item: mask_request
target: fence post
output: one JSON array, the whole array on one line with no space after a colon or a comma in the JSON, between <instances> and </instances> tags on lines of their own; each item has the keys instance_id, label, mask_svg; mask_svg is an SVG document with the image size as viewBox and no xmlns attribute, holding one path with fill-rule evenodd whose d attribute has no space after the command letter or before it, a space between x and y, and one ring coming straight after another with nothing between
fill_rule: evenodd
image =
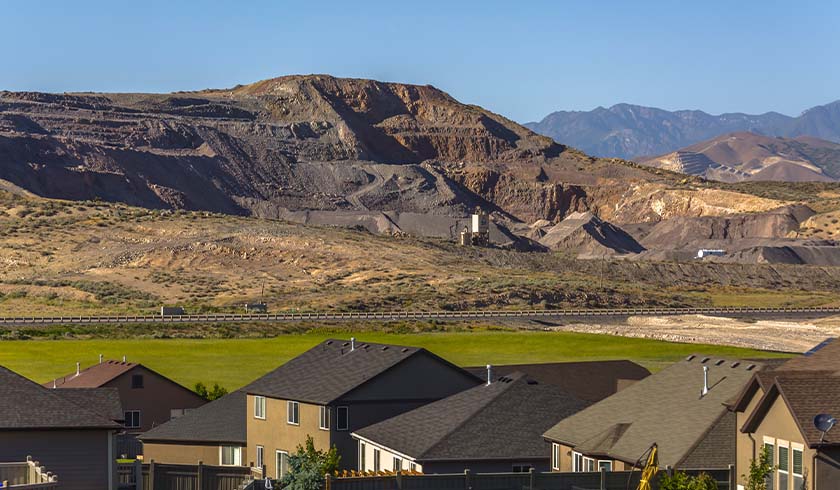
<instances>
[{"instance_id":1,"label":"fence post","mask_svg":"<svg viewBox=\"0 0 840 490\"><path fill-rule=\"evenodd\" d=\"M396 474L396 486L398 490L401 490L403 485L402 484L402 471L397 469Z\"/></svg>"},{"instance_id":2,"label":"fence post","mask_svg":"<svg viewBox=\"0 0 840 490\"><path fill-rule=\"evenodd\" d=\"M530 467L529 472L529 490L535 490L535 471L534 467Z\"/></svg>"},{"instance_id":3,"label":"fence post","mask_svg":"<svg viewBox=\"0 0 840 490\"><path fill-rule=\"evenodd\" d=\"M669 465L667 466L666 467L666 473L668 477L672 477L673 475L673 467Z\"/></svg>"},{"instance_id":4,"label":"fence post","mask_svg":"<svg viewBox=\"0 0 840 490\"><path fill-rule=\"evenodd\" d=\"M464 478L465 490L472 490L470 474L472 474L471 473L469 469L465 469L464 472Z\"/></svg>"},{"instance_id":5,"label":"fence post","mask_svg":"<svg viewBox=\"0 0 840 490\"><path fill-rule=\"evenodd\" d=\"M606 483L606 468L602 466L600 469L600 490L607 490Z\"/></svg>"},{"instance_id":6,"label":"fence post","mask_svg":"<svg viewBox=\"0 0 840 490\"><path fill-rule=\"evenodd\" d=\"M729 490L734 490L738 487L736 487L737 483L737 477L735 469L735 467L732 463L728 465L729 475Z\"/></svg>"},{"instance_id":7,"label":"fence post","mask_svg":"<svg viewBox=\"0 0 840 490\"><path fill-rule=\"evenodd\" d=\"M197 479L196 490L203 490L204 486L203 485L203 461L199 460L197 466Z\"/></svg>"},{"instance_id":8,"label":"fence post","mask_svg":"<svg viewBox=\"0 0 840 490\"><path fill-rule=\"evenodd\" d=\"M331 484L332 476L328 473L326 473L325 476L325 490L331 490Z\"/></svg>"},{"instance_id":9,"label":"fence post","mask_svg":"<svg viewBox=\"0 0 840 490\"><path fill-rule=\"evenodd\" d=\"M134 464L134 472L135 486L135 490L143 490L143 474L142 461L135 459Z\"/></svg>"},{"instance_id":10,"label":"fence post","mask_svg":"<svg viewBox=\"0 0 840 490\"><path fill-rule=\"evenodd\" d=\"M156 479L155 476L155 462L153 458L150 462L149 475L149 484L150 482L149 489L151 490L155 490Z\"/></svg>"}]
</instances>

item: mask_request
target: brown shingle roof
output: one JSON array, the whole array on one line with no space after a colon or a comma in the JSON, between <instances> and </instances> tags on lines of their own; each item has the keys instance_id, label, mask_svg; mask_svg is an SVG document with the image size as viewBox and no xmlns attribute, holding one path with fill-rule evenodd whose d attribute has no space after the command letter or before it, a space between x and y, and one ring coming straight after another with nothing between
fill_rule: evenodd
<instances>
[{"instance_id":1,"label":"brown shingle roof","mask_svg":"<svg viewBox=\"0 0 840 490\"><path fill-rule=\"evenodd\" d=\"M54 386L58 388L95 388L100 387L117 377L139 365L137 363L123 362L113 360L109 360L98 364L93 365L80 371L78 375L74 373L54 379L42 385L51 389Z\"/></svg>"},{"instance_id":2,"label":"brown shingle roof","mask_svg":"<svg viewBox=\"0 0 840 490\"><path fill-rule=\"evenodd\" d=\"M117 429L121 427L105 416L61 395L55 390L48 389L0 366L0 430L65 429Z\"/></svg>"},{"instance_id":3,"label":"brown shingle roof","mask_svg":"<svg viewBox=\"0 0 840 490\"><path fill-rule=\"evenodd\" d=\"M776 369L778 371L832 371L840 374L840 342L835 339L827 339L815 349L804 355L793 358L789 360Z\"/></svg>"},{"instance_id":4,"label":"brown shingle roof","mask_svg":"<svg viewBox=\"0 0 840 490\"><path fill-rule=\"evenodd\" d=\"M561 421L544 434L545 438L574 447L591 445L606 456L627 462L634 462L654 443L659 444L660 466L678 466L727 412L725 403L735 397L752 378L753 373L763 368L761 363L694 356L690 357L642 380L623 390ZM703 383L703 366L709 366L710 392L704 396L700 396ZM612 428L622 428L607 433ZM733 427L732 436L734 441L735 432Z\"/></svg>"},{"instance_id":5,"label":"brown shingle roof","mask_svg":"<svg viewBox=\"0 0 840 490\"><path fill-rule=\"evenodd\" d=\"M75 388L55 390L55 393L64 398L98 413L114 421L124 421L124 412L118 389L109 387L102 387L100 388Z\"/></svg>"},{"instance_id":6,"label":"brown shingle roof","mask_svg":"<svg viewBox=\"0 0 840 490\"><path fill-rule=\"evenodd\" d=\"M642 366L631 361L623 360L607 360L605 361L571 362L505 365L492 366L493 375L501 376L517 372L523 372L530 378L542 384L550 384L558 387L580 399L592 402L599 401L617 392L619 380L641 380L650 375L650 371ZM465 368L473 374L482 378L486 376L486 366Z\"/></svg>"}]
</instances>

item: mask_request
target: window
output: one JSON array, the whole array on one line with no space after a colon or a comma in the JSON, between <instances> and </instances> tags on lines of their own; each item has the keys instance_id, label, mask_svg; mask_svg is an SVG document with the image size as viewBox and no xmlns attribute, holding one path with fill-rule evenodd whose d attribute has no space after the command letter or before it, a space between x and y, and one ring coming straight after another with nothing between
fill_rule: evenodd
<instances>
[{"instance_id":1,"label":"window","mask_svg":"<svg viewBox=\"0 0 840 490\"><path fill-rule=\"evenodd\" d=\"M349 408L345 406L343 407L336 407L336 429L341 431L345 431L349 429Z\"/></svg>"},{"instance_id":2,"label":"window","mask_svg":"<svg viewBox=\"0 0 840 490\"><path fill-rule=\"evenodd\" d=\"M584 472L583 461L583 454L576 452L572 452L572 472Z\"/></svg>"},{"instance_id":3,"label":"window","mask_svg":"<svg viewBox=\"0 0 840 490\"><path fill-rule=\"evenodd\" d=\"M220 465L225 466L241 466L241 447L235 446L220 446Z\"/></svg>"},{"instance_id":4,"label":"window","mask_svg":"<svg viewBox=\"0 0 840 490\"><path fill-rule=\"evenodd\" d=\"M788 489L789 473L790 468L789 453L789 448L786 442L778 441L778 460L777 465L778 469L777 488L782 489Z\"/></svg>"},{"instance_id":5,"label":"window","mask_svg":"<svg viewBox=\"0 0 840 490\"><path fill-rule=\"evenodd\" d=\"M366 445L363 441L359 441L359 465L358 467L360 471L367 471L366 462Z\"/></svg>"},{"instance_id":6,"label":"window","mask_svg":"<svg viewBox=\"0 0 840 490\"><path fill-rule=\"evenodd\" d=\"M394 456L392 461L392 465L393 471L397 472L402 470L402 459L398 457Z\"/></svg>"},{"instance_id":7,"label":"window","mask_svg":"<svg viewBox=\"0 0 840 490\"><path fill-rule=\"evenodd\" d=\"M556 443L552 443L552 453L551 458L552 466L551 464L553 470L558 471L560 470L560 445Z\"/></svg>"},{"instance_id":8,"label":"window","mask_svg":"<svg viewBox=\"0 0 840 490\"><path fill-rule=\"evenodd\" d=\"M512 472L515 473L528 473L532 469L532 465L530 464L525 463L523 464L514 464L512 467Z\"/></svg>"},{"instance_id":9,"label":"window","mask_svg":"<svg viewBox=\"0 0 840 490\"><path fill-rule=\"evenodd\" d=\"M417 464L414 462L410 462L409 467L409 469L412 473L417 472Z\"/></svg>"},{"instance_id":10,"label":"window","mask_svg":"<svg viewBox=\"0 0 840 490\"><path fill-rule=\"evenodd\" d=\"M330 414L329 407L323 406L319 407L320 415L319 428L323 430L329 430L330 426Z\"/></svg>"},{"instance_id":11,"label":"window","mask_svg":"<svg viewBox=\"0 0 840 490\"><path fill-rule=\"evenodd\" d=\"M258 419L266 419L266 400L264 396L254 396L254 417Z\"/></svg>"},{"instance_id":12,"label":"window","mask_svg":"<svg viewBox=\"0 0 840 490\"><path fill-rule=\"evenodd\" d=\"M264 465L264 446L257 445L256 448L256 468L260 469L260 471L261 471Z\"/></svg>"},{"instance_id":13,"label":"window","mask_svg":"<svg viewBox=\"0 0 840 490\"><path fill-rule=\"evenodd\" d=\"M299 425L300 422L299 417L299 403L295 401L287 401L287 423L293 425Z\"/></svg>"},{"instance_id":14,"label":"window","mask_svg":"<svg viewBox=\"0 0 840 490\"><path fill-rule=\"evenodd\" d=\"M276 453L276 479L281 479L287 474L288 470L288 462L289 456L287 452L278 450Z\"/></svg>"},{"instance_id":15,"label":"window","mask_svg":"<svg viewBox=\"0 0 840 490\"><path fill-rule=\"evenodd\" d=\"M598 471L604 470L608 472L612 472L612 461L606 460L599 460L598 463Z\"/></svg>"},{"instance_id":16,"label":"window","mask_svg":"<svg viewBox=\"0 0 840 490\"><path fill-rule=\"evenodd\" d=\"M791 444L792 454L792 462L793 488L797 490L803 488L804 480L803 453L804 447L805 446L793 443Z\"/></svg>"},{"instance_id":17,"label":"window","mask_svg":"<svg viewBox=\"0 0 840 490\"><path fill-rule=\"evenodd\" d=\"M124 411L124 426L127 428L141 428L141 412L138 410L132 410L130 411Z\"/></svg>"},{"instance_id":18,"label":"window","mask_svg":"<svg viewBox=\"0 0 840 490\"><path fill-rule=\"evenodd\" d=\"M135 374L137 375L132 375L131 380L131 388L134 389L140 389L144 388L144 379L143 375Z\"/></svg>"},{"instance_id":19,"label":"window","mask_svg":"<svg viewBox=\"0 0 840 490\"><path fill-rule=\"evenodd\" d=\"M375 472L379 472L380 470L380 455L381 457L380 451L378 448L374 448L373 452L374 466L373 471Z\"/></svg>"},{"instance_id":20,"label":"window","mask_svg":"<svg viewBox=\"0 0 840 490\"><path fill-rule=\"evenodd\" d=\"M584 472L594 472L596 471L595 466L595 460L592 458L587 457L583 457L583 460Z\"/></svg>"},{"instance_id":21,"label":"window","mask_svg":"<svg viewBox=\"0 0 840 490\"><path fill-rule=\"evenodd\" d=\"M775 447L774 440L765 438L764 445L764 449L768 455L769 459L768 459L770 466L774 466L775 456ZM774 490L774 478L772 472L766 477L766 490Z\"/></svg>"}]
</instances>

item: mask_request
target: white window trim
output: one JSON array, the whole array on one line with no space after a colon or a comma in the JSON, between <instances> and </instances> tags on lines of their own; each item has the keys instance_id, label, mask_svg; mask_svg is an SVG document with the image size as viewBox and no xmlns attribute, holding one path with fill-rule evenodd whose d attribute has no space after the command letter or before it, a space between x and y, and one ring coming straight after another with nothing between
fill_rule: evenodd
<instances>
[{"instance_id":1,"label":"white window trim","mask_svg":"<svg viewBox=\"0 0 840 490\"><path fill-rule=\"evenodd\" d=\"M552 449L551 460L552 470L559 471L560 469L560 445L557 443L552 443Z\"/></svg>"},{"instance_id":2,"label":"white window trim","mask_svg":"<svg viewBox=\"0 0 840 490\"><path fill-rule=\"evenodd\" d=\"M254 418L262 420L266 420L266 398L263 396L254 396ZM262 411L261 415L258 414L259 411ZM262 409L258 411L258 407Z\"/></svg>"},{"instance_id":3,"label":"white window trim","mask_svg":"<svg viewBox=\"0 0 840 490\"><path fill-rule=\"evenodd\" d=\"M365 451L367 446L365 442L359 439L359 450L358 463L360 471L367 471L366 467L366 456Z\"/></svg>"},{"instance_id":4,"label":"white window trim","mask_svg":"<svg viewBox=\"0 0 840 490\"><path fill-rule=\"evenodd\" d=\"M607 469L608 473L613 471L613 461L611 460L597 460L596 464L596 468L599 472L600 470L600 465L603 463L607 463L609 464L609 468Z\"/></svg>"},{"instance_id":5,"label":"white window trim","mask_svg":"<svg viewBox=\"0 0 840 490\"><path fill-rule=\"evenodd\" d=\"M585 456L583 456L583 460L584 470L583 472L592 472L596 471L597 466L596 464L596 460L593 458ZM590 462L592 466L591 470L589 469L588 468Z\"/></svg>"},{"instance_id":6,"label":"white window trim","mask_svg":"<svg viewBox=\"0 0 840 490\"><path fill-rule=\"evenodd\" d=\"M227 446L219 446L219 466L242 466L242 446ZM223 464L223 452L226 447L234 448L234 460L233 464Z\"/></svg>"},{"instance_id":7,"label":"white window trim","mask_svg":"<svg viewBox=\"0 0 840 490\"><path fill-rule=\"evenodd\" d=\"M340 406L336 408L336 431L349 431L349 406ZM342 420L339 414L339 410L344 410L346 415L344 421L346 425L343 428L340 424Z\"/></svg>"},{"instance_id":8,"label":"white window trim","mask_svg":"<svg viewBox=\"0 0 840 490\"><path fill-rule=\"evenodd\" d=\"M256 445L256 453L255 458L256 462L256 466L261 472L265 463L264 459L264 455L265 451L264 446L260 445Z\"/></svg>"},{"instance_id":9,"label":"white window trim","mask_svg":"<svg viewBox=\"0 0 840 490\"><path fill-rule=\"evenodd\" d=\"M778 456L776 466L779 474L783 474L789 477L791 473L792 460L790 448L790 443L787 441L777 440L776 453L779 454L781 449L783 448L787 450L787 462L788 470L782 470L779 466L780 462ZM787 479L790 481L790 478Z\"/></svg>"},{"instance_id":10,"label":"white window trim","mask_svg":"<svg viewBox=\"0 0 840 490\"><path fill-rule=\"evenodd\" d=\"M127 429L136 429L142 427L142 414L140 410L124 410L124 418L125 416L124 427ZM128 413L137 413L137 425L128 425L128 417L125 417Z\"/></svg>"},{"instance_id":11,"label":"white window trim","mask_svg":"<svg viewBox=\"0 0 840 490\"><path fill-rule=\"evenodd\" d=\"M392 455L392 467L394 472L401 471L402 471L403 461L403 459L398 456L394 455ZM397 462L399 462L399 467L397 466Z\"/></svg>"},{"instance_id":12,"label":"white window trim","mask_svg":"<svg viewBox=\"0 0 840 490\"><path fill-rule=\"evenodd\" d=\"M804 445L799 443L791 442L790 445L789 466L790 474L796 477L804 478L805 468L805 456ZM802 473L795 473L795 468L793 454L794 451L798 451L801 455L802 467L801 469Z\"/></svg>"},{"instance_id":13,"label":"white window trim","mask_svg":"<svg viewBox=\"0 0 840 490\"><path fill-rule=\"evenodd\" d=\"M330 410L328 406L319 406L319 430L330 430ZM326 424L322 423L326 420Z\"/></svg>"},{"instance_id":14,"label":"white window trim","mask_svg":"<svg viewBox=\"0 0 840 490\"><path fill-rule=\"evenodd\" d=\"M373 471L377 471L375 472L381 471L381 450L378 448L374 447L373 456Z\"/></svg>"},{"instance_id":15,"label":"white window trim","mask_svg":"<svg viewBox=\"0 0 840 490\"><path fill-rule=\"evenodd\" d=\"M278 480L282 478L281 469L280 460L281 459L277 457L281 455L286 455L287 460L288 462L289 452L282 450L275 450L275 466L276 464L275 472L275 476Z\"/></svg>"},{"instance_id":16,"label":"white window trim","mask_svg":"<svg viewBox=\"0 0 840 490\"><path fill-rule=\"evenodd\" d=\"M287 424L291 425L300 426L300 405L298 401L287 400ZM296 412L297 416L297 420L292 422L291 418L292 414ZM292 407L296 407L298 410L292 410Z\"/></svg>"}]
</instances>

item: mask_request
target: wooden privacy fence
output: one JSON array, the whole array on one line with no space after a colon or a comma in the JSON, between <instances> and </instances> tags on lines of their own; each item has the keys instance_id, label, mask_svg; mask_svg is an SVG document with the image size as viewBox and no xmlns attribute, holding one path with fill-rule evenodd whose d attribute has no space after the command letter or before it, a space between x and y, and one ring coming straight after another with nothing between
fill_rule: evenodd
<instances>
[{"instance_id":1,"label":"wooden privacy fence","mask_svg":"<svg viewBox=\"0 0 840 490\"><path fill-rule=\"evenodd\" d=\"M452 474L422 474L418 475L400 474L377 476L349 477L326 476L326 490L629 490L636 490L641 475L639 471L631 472L606 472L608 471L581 473L540 472L518 473L471 473L468 469L464 473ZM685 472L691 475L707 473L717 480L719 490L735 490L733 468L728 469L692 470ZM662 471L652 484L653 490L658 490L660 477L672 470Z\"/></svg>"},{"instance_id":2,"label":"wooden privacy fence","mask_svg":"<svg viewBox=\"0 0 840 490\"><path fill-rule=\"evenodd\" d=\"M134 463L118 465L119 490L241 490L251 479L251 469L247 467L229 466L217 466L205 465L201 462L197 465L187 465L163 464L152 461L147 465L135 460Z\"/></svg>"}]
</instances>

